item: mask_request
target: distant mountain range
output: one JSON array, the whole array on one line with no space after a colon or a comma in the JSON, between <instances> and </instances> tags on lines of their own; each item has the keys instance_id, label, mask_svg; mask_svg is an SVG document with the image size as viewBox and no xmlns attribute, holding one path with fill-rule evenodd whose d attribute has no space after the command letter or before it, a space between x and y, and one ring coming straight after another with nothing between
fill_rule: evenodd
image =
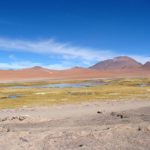
<instances>
[{"instance_id":1,"label":"distant mountain range","mask_svg":"<svg viewBox=\"0 0 150 150\"><path fill-rule=\"evenodd\" d=\"M119 57L115 57L115 58L102 61L99 62L94 65L89 67L90 68L75 67L70 69L62 70L55 70L44 68L39 66L35 66L35 67L17 70L0 70L0 82L8 82L21 81L32 80L30 81L37 80L45 80L66 79L89 79L98 78L127 77L150 77L150 62L146 62L145 64L142 64L132 58L131 58L127 56L121 56Z\"/></svg>"}]
</instances>

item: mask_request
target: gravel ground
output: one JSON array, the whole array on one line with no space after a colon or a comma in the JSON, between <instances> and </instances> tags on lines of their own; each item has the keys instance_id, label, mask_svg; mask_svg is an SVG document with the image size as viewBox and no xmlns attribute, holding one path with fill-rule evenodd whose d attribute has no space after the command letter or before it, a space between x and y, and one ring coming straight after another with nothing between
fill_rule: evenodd
<instances>
[{"instance_id":1,"label":"gravel ground","mask_svg":"<svg viewBox=\"0 0 150 150\"><path fill-rule=\"evenodd\" d=\"M62 105L49 107L33 108L26 108L10 110L0 110L0 150L150 150L150 101L138 100L131 100L129 101L110 101L100 102L86 103L73 105Z\"/></svg>"}]
</instances>

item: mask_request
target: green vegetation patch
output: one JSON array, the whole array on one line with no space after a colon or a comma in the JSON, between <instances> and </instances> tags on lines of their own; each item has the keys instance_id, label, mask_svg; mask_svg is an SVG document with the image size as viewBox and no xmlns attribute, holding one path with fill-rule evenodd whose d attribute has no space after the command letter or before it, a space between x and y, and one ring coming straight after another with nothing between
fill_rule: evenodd
<instances>
[{"instance_id":1,"label":"green vegetation patch","mask_svg":"<svg viewBox=\"0 0 150 150\"><path fill-rule=\"evenodd\" d=\"M139 86L142 84L149 85L150 83L150 79L144 78L140 79L114 79L116 80L111 79L107 80L108 85L100 85L92 87L67 88L22 88L20 89L16 88L12 88L12 86L8 86L6 87L4 86L0 88L0 109L17 108L23 107L44 106L59 104L78 103L86 101L108 100L116 100L131 99L135 98L136 99L149 99L150 97L150 86ZM23 84L19 83L20 85L24 85L24 82ZM30 85L32 85L31 82Z\"/></svg>"}]
</instances>

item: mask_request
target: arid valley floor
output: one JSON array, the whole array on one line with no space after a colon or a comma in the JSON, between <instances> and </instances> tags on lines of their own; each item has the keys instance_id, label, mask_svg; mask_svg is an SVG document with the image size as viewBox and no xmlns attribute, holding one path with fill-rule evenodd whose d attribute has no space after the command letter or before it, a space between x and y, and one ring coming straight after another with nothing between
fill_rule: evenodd
<instances>
[{"instance_id":1,"label":"arid valley floor","mask_svg":"<svg viewBox=\"0 0 150 150\"><path fill-rule=\"evenodd\" d=\"M150 150L150 101L131 100L129 101L111 101L86 103L82 104L60 106L56 106L44 108L30 108L10 110L1 110L0 117L1 117L0 128L0 149L3 150L57 150L76 150L80 149L91 150L119 150L117 149L126 150Z\"/></svg>"},{"instance_id":2,"label":"arid valley floor","mask_svg":"<svg viewBox=\"0 0 150 150\"><path fill-rule=\"evenodd\" d=\"M0 0L0 150L150 150L150 0Z\"/></svg>"},{"instance_id":3,"label":"arid valley floor","mask_svg":"<svg viewBox=\"0 0 150 150\"><path fill-rule=\"evenodd\" d=\"M61 81L54 82L54 81L14 83L3 83L0 87L0 134L0 150L79 150L77 149L91 150L149 150L150 148L150 86L149 88L150 78L123 78L121 79L110 79L75 81Z\"/></svg>"}]
</instances>

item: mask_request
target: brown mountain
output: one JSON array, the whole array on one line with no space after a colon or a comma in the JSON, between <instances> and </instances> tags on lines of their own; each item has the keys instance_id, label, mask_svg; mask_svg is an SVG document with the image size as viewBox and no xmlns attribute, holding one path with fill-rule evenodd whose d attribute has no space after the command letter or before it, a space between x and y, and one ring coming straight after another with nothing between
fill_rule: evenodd
<instances>
[{"instance_id":1,"label":"brown mountain","mask_svg":"<svg viewBox=\"0 0 150 150\"><path fill-rule=\"evenodd\" d=\"M90 69L105 70L114 70L123 69L138 68L142 66L143 65L132 58L125 56L121 56L119 57L115 57L114 59L110 59L102 61L90 67Z\"/></svg>"},{"instance_id":2,"label":"brown mountain","mask_svg":"<svg viewBox=\"0 0 150 150\"><path fill-rule=\"evenodd\" d=\"M120 56L122 57L118 57L100 62L89 68L75 67L70 69L62 70L53 70L37 66L30 68L23 69L17 70L0 70L0 82L4 82L29 81L48 80L65 80L72 79L89 79L102 78L131 77L145 77L150 76L150 62L147 62L147 63L143 65L131 58L126 56Z\"/></svg>"},{"instance_id":3,"label":"brown mountain","mask_svg":"<svg viewBox=\"0 0 150 150\"><path fill-rule=\"evenodd\" d=\"M145 69L150 69L150 61L147 62L141 67Z\"/></svg>"}]
</instances>

